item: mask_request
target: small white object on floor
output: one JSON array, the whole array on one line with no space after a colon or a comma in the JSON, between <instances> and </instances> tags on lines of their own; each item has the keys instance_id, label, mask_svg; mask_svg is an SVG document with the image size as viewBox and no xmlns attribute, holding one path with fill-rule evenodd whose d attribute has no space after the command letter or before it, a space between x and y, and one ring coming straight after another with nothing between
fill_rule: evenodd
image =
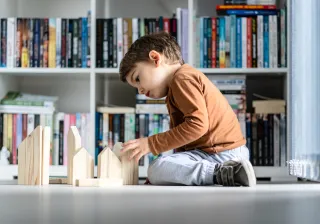
<instances>
[{"instance_id":1,"label":"small white object on floor","mask_svg":"<svg viewBox=\"0 0 320 224\"><path fill-rule=\"evenodd\" d=\"M10 156L10 152L8 150L4 145L1 150L0 157L0 165L7 165L9 164L9 160L8 160Z\"/></svg>"}]
</instances>

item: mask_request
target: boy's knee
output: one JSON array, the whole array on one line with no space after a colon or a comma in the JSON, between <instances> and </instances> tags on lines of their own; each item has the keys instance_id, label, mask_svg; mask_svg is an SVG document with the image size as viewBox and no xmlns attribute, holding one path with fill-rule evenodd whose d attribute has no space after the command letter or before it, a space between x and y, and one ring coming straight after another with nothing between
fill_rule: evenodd
<instances>
[{"instance_id":1,"label":"boy's knee","mask_svg":"<svg viewBox=\"0 0 320 224\"><path fill-rule=\"evenodd\" d=\"M162 179L164 174L163 173L164 170L161 168L160 167L162 166L166 159L164 156L161 156L151 162L149 165L147 173L148 179L149 180L151 184L158 184L158 182Z\"/></svg>"}]
</instances>

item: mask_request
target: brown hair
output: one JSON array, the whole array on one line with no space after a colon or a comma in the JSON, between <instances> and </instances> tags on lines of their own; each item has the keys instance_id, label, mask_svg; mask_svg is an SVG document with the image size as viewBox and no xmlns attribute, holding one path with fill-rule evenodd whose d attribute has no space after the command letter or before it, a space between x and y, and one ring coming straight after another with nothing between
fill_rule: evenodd
<instances>
[{"instance_id":1,"label":"brown hair","mask_svg":"<svg viewBox=\"0 0 320 224\"><path fill-rule=\"evenodd\" d=\"M130 47L128 51L125 55L120 64L120 77L121 81L126 82L126 78L128 74L134 67L136 63L149 60L149 51L154 50L164 55L166 59L166 63L172 64L177 63L184 64L181 54L181 50L175 38L166 32L159 32L152 34L143 36L136 40Z\"/></svg>"}]
</instances>

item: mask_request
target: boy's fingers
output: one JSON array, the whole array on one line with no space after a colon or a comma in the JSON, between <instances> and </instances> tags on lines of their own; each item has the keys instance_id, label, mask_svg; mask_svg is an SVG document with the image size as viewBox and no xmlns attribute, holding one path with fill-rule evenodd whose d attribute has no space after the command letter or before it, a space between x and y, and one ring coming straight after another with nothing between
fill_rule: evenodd
<instances>
[{"instance_id":1,"label":"boy's fingers","mask_svg":"<svg viewBox=\"0 0 320 224\"><path fill-rule=\"evenodd\" d=\"M138 161L142 158L143 154L141 151L138 155L137 157L136 155L135 162L138 163L140 162Z\"/></svg>"},{"instance_id":2,"label":"boy's fingers","mask_svg":"<svg viewBox=\"0 0 320 224\"><path fill-rule=\"evenodd\" d=\"M131 144L136 143L136 139L132 140L130 140L122 144L124 146L130 145Z\"/></svg>"},{"instance_id":3,"label":"boy's fingers","mask_svg":"<svg viewBox=\"0 0 320 224\"><path fill-rule=\"evenodd\" d=\"M137 148L138 144L137 143L134 143L130 144L126 146L123 147L120 152L122 154L130 150Z\"/></svg>"},{"instance_id":4,"label":"boy's fingers","mask_svg":"<svg viewBox=\"0 0 320 224\"><path fill-rule=\"evenodd\" d=\"M138 148L134 148L136 149L132 150L132 152L130 156L129 160L131 160L136 156L139 154L140 150Z\"/></svg>"}]
</instances>

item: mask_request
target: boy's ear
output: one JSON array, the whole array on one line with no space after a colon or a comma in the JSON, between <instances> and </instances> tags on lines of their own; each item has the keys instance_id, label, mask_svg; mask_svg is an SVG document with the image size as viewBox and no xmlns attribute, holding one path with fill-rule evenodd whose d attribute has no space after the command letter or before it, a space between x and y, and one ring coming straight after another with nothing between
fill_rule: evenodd
<instances>
[{"instance_id":1,"label":"boy's ear","mask_svg":"<svg viewBox=\"0 0 320 224\"><path fill-rule=\"evenodd\" d=\"M149 57L150 59L155 65L157 67L159 66L161 61L161 57L160 53L154 50L153 50L149 52Z\"/></svg>"}]
</instances>

